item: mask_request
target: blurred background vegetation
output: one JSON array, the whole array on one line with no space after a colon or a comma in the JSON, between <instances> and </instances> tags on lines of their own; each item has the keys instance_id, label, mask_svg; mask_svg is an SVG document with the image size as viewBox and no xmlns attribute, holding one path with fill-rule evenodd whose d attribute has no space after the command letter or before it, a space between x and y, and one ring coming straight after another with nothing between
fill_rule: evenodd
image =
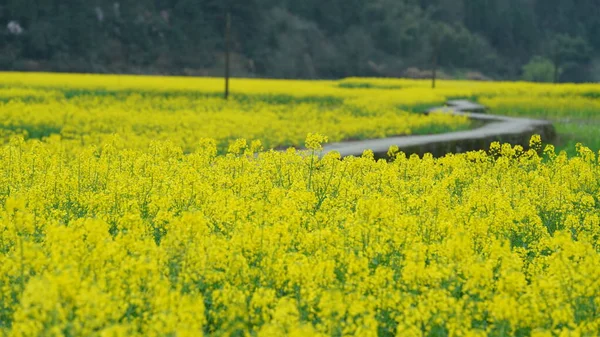
<instances>
[{"instance_id":1,"label":"blurred background vegetation","mask_svg":"<svg viewBox=\"0 0 600 337\"><path fill-rule=\"evenodd\" d=\"M338 78L350 76L400 76L417 78L429 76L434 51L439 50L438 61L442 77L452 78L580 82L600 80L600 0L265 0L2 0L0 4L0 70L197 75L222 75L225 14L228 10L232 14L233 76L292 78Z\"/></svg>"}]
</instances>

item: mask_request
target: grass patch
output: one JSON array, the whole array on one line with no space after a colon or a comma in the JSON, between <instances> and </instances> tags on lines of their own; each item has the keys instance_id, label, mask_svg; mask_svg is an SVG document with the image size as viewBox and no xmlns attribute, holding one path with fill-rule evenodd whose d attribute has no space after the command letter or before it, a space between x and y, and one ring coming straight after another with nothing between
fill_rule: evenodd
<instances>
[{"instance_id":1,"label":"grass patch","mask_svg":"<svg viewBox=\"0 0 600 337\"><path fill-rule=\"evenodd\" d=\"M597 153L600 149L600 119L599 121L561 122L555 123L555 125L558 135L556 143L557 150L565 150L570 155L576 155L576 144L581 143Z\"/></svg>"},{"instance_id":2,"label":"grass patch","mask_svg":"<svg viewBox=\"0 0 600 337\"><path fill-rule=\"evenodd\" d=\"M426 103L410 105L400 105L399 104L398 109L409 112L418 113L424 113L430 109L438 107L442 107L446 105L443 101L438 104Z\"/></svg>"},{"instance_id":3,"label":"grass patch","mask_svg":"<svg viewBox=\"0 0 600 337\"><path fill-rule=\"evenodd\" d=\"M413 130L413 135L422 135L437 134L453 132L470 130L479 127L484 123L470 120L468 124L462 125L455 127L450 127L446 125L431 124L427 126Z\"/></svg>"},{"instance_id":4,"label":"grass patch","mask_svg":"<svg viewBox=\"0 0 600 337\"><path fill-rule=\"evenodd\" d=\"M491 109L490 110L491 113L502 115L520 117L528 117L558 121L566 119L589 120L600 120L600 112L594 109L580 108L582 109L572 108L550 109L542 107L507 106Z\"/></svg>"},{"instance_id":5,"label":"grass patch","mask_svg":"<svg viewBox=\"0 0 600 337\"><path fill-rule=\"evenodd\" d=\"M447 97L447 101L458 100L468 100L474 102L478 102L481 96L477 95L472 95L468 96L453 96Z\"/></svg>"}]
</instances>

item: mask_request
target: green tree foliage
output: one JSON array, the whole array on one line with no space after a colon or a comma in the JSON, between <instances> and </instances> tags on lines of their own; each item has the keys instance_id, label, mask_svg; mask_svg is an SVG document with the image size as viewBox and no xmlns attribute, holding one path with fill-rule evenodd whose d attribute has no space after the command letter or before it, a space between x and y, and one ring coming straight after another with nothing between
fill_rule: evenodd
<instances>
[{"instance_id":1,"label":"green tree foliage","mask_svg":"<svg viewBox=\"0 0 600 337\"><path fill-rule=\"evenodd\" d=\"M534 56L530 62L523 66L523 74L522 79L526 81L533 82L554 82L554 77L555 67L553 62L546 58L538 56Z\"/></svg>"},{"instance_id":2,"label":"green tree foliage","mask_svg":"<svg viewBox=\"0 0 600 337\"><path fill-rule=\"evenodd\" d=\"M594 0L271 0L0 0L0 68L7 70L21 69L96 72L130 72L217 75L223 63L224 14L229 10L233 19L234 75L303 78L332 78L348 76L401 76L407 68L430 69L432 62L433 38L439 47L438 64L446 73L474 70L499 79L528 78L539 63L532 55L540 55L552 61L559 81L590 81L590 67L598 58L600 50L600 1ZM15 34L7 29L9 22L17 22L23 29L23 34Z\"/></svg>"},{"instance_id":3,"label":"green tree foliage","mask_svg":"<svg viewBox=\"0 0 600 337\"><path fill-rule=\"evenodd\" d=\"M555 73L553 81L558 82L562 79L569 81L575 81L582 76L584 76L585 70L583 70L591 61L591 48L587 42L581 37L575 37L565 34L557 34L550 42L550 52L552 60L554 64Z\"/></svg>"}]
</instances>

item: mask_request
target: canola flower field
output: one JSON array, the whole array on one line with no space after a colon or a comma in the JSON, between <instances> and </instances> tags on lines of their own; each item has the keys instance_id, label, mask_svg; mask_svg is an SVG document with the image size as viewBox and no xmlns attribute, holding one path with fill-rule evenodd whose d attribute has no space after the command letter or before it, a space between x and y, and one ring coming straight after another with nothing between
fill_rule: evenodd
<instances>
[{"instance_id":1,"label":"canola flower field","mask_svg":"<svg viewBox=\"0 0 600 337\"><path fill-rule=\"evenodd\" d=\"M0 138L6 139L15 134L39 139L57 136L63 141L77 142L81 145L100 145L116 133L131 147L145 148L153 140L174 142L187 153L194 150L202 137L216 138L220 153L225 153L230 142L240 139L260 139L266 148L301 147L307 134L311 132L320 132L327 135L333 141L376 138L399 135L436 133L470 128L468 119L441 114L427 116L404 111L394 98L373 102L363 93L320 90L332 85L328 82L318 83L314 89L312 82L288 81L240 80L239 90L229 102L221 98L222 80L214 79L193 80L181 78L158 78L40 74L9 74L0 78L0 115L2 119ZM412 97L408 102L420 100Z\"/></svg>"},{"instance_id":2,"label":"canola flower field","mask_svg":"<svg viewBox=\"0 0 600 337\"><path fill-rule=\"evenodd\" d=\"M357 124L333 135L339 139L368 136L370 124L359 122L367 110L374 119L392 114L405 121L402 133L409 133L429 123L440 129L467 127L466 121L442 115L423 116L409 112L456 97L473 97L506 106L521 104L521 112L549 97L591 100L600 89L592 85L547 86L522 83L442 82L440 89L432 92L424 81L361 79L323 82L240 80L231 103L218 102L219 80L35 74L3 74L0 84L0 116L4 122L0 158L0 336L578 336L598 336L600 329L600 152L579 144L571 155L533 136L528 149L495 142L489 149L439 158L407 156L396 148L389 149L389 161L375 160L368 150L360 157L339 158L335 153L319 156L327 128L336 125L334 110ZM302 125L283 123L272 129L251 124L287 118L285 104L297 124L307 113L315 130L291 130ZM306 150L268 151L270 147L287 143L302 146ZM582 117L594 119L593 109L582 103ZM202 117L212 111L237 117ZM217 123L230 118L229 129ZM253 118L236 120L249 111Z\"/></svg>"},{"instance_id":3,"label":"canola flower field","mask_svg":"<svg viewBox=\"0 0 600 337\"><path fill-rule=\"evenodd\" d=\"M413 111L422 111L429 107L441 105L448 98L464 98L476 101L488 107L490 113L512 116L545 119L553 121L559 135L556 145L559 150L566 150L571 156L576 154L576 144L582 142L594 150L600 150L600 115L600 86L596 84L563 84L559 85L549 84L517 83L511 82L503 83L493 82L441 81L434 93L439 96L431 96L430 83L426 81L416 81L381 79L370 79L355 78L342 81L339 85L348 88L370 88L376 91L385 90L389 92L396 92L400 91L414 97L430 97L423 104L406 102L403 106L407 109Z\"/></svg>"}]
</instances>

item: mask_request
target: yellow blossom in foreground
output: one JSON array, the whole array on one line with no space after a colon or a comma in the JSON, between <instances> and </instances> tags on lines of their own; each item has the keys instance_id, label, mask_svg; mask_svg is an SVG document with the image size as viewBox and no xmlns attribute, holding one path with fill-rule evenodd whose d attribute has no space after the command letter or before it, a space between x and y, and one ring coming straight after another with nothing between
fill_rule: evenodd
<instances>
[{"instance_id":1,"label":"yellow blossom in foreground","mask_svg":"<svg viewBox=\"0 0 600 337\"><path fill-rule=\"evenodd\" d=\"M444 156L408 156L398 147L389 148L390 161L375 160L372 151L343 159L336 153L316 156L325 142L460 129L470 126L466 119L442 114L421 115L412 113L454 97L476 97L497 111L528 103L534 113L557 101L565 112L568 98L584 114L593 112L598 85L547 85L440 81L439 90L431 91L425 81L386 79L347 79L339 81L296 81L233 79L233 100L227 103L216 97L222 81L211 79L5 73L0 82L0 336L19 336L598 336L600 329L600 155L580 143L571 157L533 136L527 148L494 142L488 150ZM308 150L268 150L291 145Z\"/></svg>"},{"instance_id":2,"label":"yellow blossom in foreground","mask_svg":"<svg viewBox=\"0 0 600 337\"><path fill-rule=\"evenodd\" d=\"M600 328L599 216L600 163L582 146L577 157L568 158L564 153L525 151L503 144L493 144L489 154L483 151L440 158L395 155L393 162L375 161L371 155L341 159L335 156L318 157L295 151L241 155L248 142L234 141L229 155L216 155L216 142L205 140L196 152L183 156L181 148L168 143L155 143L146 150L119 149L110 144L78 149L65 148L59 143L15 140L0 148L0 199L0 331L9 335L187 336L244 334L262 336L506 336L596 336ZM306 142L316 149L323 136L311 135Z\"/></svg>"}]
</instances>

